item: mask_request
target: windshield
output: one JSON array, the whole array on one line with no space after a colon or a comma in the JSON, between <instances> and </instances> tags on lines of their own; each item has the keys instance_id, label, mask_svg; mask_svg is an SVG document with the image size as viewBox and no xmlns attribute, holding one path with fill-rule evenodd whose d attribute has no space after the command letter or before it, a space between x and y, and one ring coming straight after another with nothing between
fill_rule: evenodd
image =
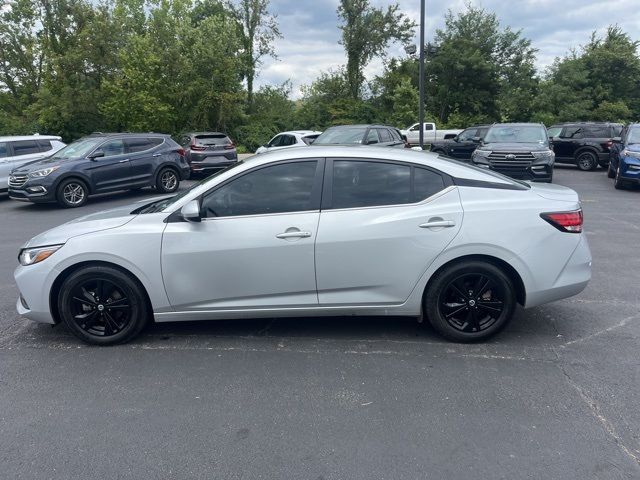
<instances>
[{"instance_id":1,"label":"windshield","mask_svg":"<svg viewBox=\"0 0 640 480\"><path fill-rule=\"evenodd\" d=\"M541 125L497 125L490 128L484 140L485 143L540 143L542 144L547 143L548 139L546 131Z\"/></svg>"},{"instance_id":2,"label":"windshield","mask_svg":"<svg viewBox=\"0 0 640 480\"><path fill-rule=\"evenodd\" d=\"M161 212L188 194L194 189L207 182L224 172L231 170L243 164L243 161L239 161L234 164L226 168L222 169L203 179L197 182L190 187L171 197L161 199L138 208L130 213L134 214L143 214Z\"/></svg>"},{"instance_id":3,"label":"windshield","mask_svg":"<svg viewBox=\"0 0 640 480\"><path fill-rule=\"evenodd\" d=\"M630 128L629 133L627 139L627 144L636 144L640 143L640 127Z\"/></svg>"},{"instance_id":4,"label":"windshield","mask_svg":"<svg viewBox=\"0 0 640 480\"><path fill-rule=\"evenodd\" d=\"M51 157L56 159L67 158L83 157L88 154L104 140L103 138L85 138L73 142L60 150Z\"/></svg>"},{"instance_id":5,"label":"windshield","mask_svg":"<svg viewBox=\"0 0 640 480\"><path fill-rule=\"evenodd\" d=\"M346 128L333 128L326 131L320 135L318 137L313 143L315 145L356 144L360 144L367 128L365 127L348 127Z\"/></svg>"}]
</instances>

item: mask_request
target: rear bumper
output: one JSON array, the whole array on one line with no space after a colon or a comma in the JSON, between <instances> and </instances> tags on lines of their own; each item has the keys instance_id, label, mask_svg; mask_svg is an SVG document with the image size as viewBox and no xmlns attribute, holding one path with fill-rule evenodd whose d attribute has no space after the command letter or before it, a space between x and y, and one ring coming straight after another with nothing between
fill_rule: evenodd
<instances>
[{"instance_id":1,"label":"rear bumper","mask_svg":"<svg viewBox=\"0 0 640 480\"><path fill-rule=\"evenodd\" d=\"M581 239L571 256L551 286L544 288L537 289L533 291L527 291L525 308L529 308L570 297L578 294L585 289L591 278L592 258L587 239L585 235L581 233Z\"/></svg>"}]
</instances>

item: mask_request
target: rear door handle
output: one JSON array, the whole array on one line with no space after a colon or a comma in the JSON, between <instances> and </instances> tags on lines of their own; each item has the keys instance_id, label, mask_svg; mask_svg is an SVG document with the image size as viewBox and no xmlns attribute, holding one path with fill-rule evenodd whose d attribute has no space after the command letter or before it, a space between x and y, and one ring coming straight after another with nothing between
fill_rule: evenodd
<instances>
[{"instance_id":1,"label":"rear door handle","mask_svg":"<svg viewBox=\"0 0 640 480\"><path fill-rule=\"evenodd\" d=\"M451 220L433 220L419 225L420 228L442 228L453 227L456 225L455 221Z\"/></svg>"},{"instance_id":2,"label":"rear door handle","mask_svg":"<svg viewBox=\"0 0 640 480\"><path fill-rule=\"evenodd\" d=\"M311 237L311 233L310 232L300 231L287 231L289 232L284 232L276 235L276 237L280 239L299 238L306 238Z\"/></svg>"},{"instance_id":3,"label":"rear door handle","mask_svg":"<svg viewBox=\"0 0 640 480\"><path fill-rule=\"evenodd\" d=\"M155 153L151 156L154 157L158 157L164 155L161 153Z\"/></svg>"},{"instance_id":4,"label":"rear door handle","mask_svg":"<svg viewBox=\"0 0 640 480\"><path fill-rule=\"evenodd\" d=\"M121 160L117 163L125 163L130 161L130 159L124 159L122 160Z\"/></svg>"}]
</instances>

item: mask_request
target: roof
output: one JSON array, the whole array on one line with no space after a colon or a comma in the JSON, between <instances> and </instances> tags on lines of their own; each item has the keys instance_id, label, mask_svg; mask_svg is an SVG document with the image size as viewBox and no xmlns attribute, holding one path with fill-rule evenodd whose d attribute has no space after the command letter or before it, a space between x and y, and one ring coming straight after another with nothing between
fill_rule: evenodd
<instances>
[{"instance_id":1,"label":"roof","mask_svg":"<svg viewBox=\"0 0 640 480\"><path fill-rule=\"evenodd\" d=\"M89 138L102 137L106 138L115 136L120 137L138 137L142 136L157 137L161 137L165 138L170 136L169 134L150 132L94 132L86 136L83 138L91 137Z\"/></svg>"},{"instance_id":2,"label":"roof","mask_svg":"<svg viewBox=\"0 0 640 480\"><path fill-rule=\"evenodd\" d=\"M398 128L394 126L381 124L350 124L348 125L337 125L327 128L352 128L356 127L363 128L392 128L398 130Z\"/></svg>"},{"instance_id":3,"label":"roof","mask_svg":"<svg viewBox=\"0 0 640 480\"><path fill-rule=\"evenodd\" d=\"M508 126L513 127L532 126L540 126L544 128L546 128L542 123L536 122L516 122L510 123L506 122L508 123L495 123L489 126Z\"/></svg>"},{"instance_id":4,"label":"roof","mask_svg":"<svg viewBox=\"0 0 640 480\"><path fill-rule=\"evenodd\" d=\"M186 132L182 135L192 135L196 136L203 135L220 135L227 136L227 134L222 132L210 131L204 132L206 131L202 131L200 132Z\"/></svg>"},{"instance_id":5,"label":"roof","mask_svg":"<svg viewBox=\"0 0 640 480\"><path fill-rule=\"evenodd\" d=\"M0 136L0 142L14 141L35 140L39 139L46 140L56 140L61 141L61 136L44 135L34 134L35 135L11 136Z\"/></svg>"},{"instance_id":6,"label":"roof","mask_svg":"<svg viewBox=\"0 0 640 480\"><path fill-rule=\"evenodd\" d=\"M572 125L623 125L622 123L616 122L612 122L590 121L574 121L572 122L561 122L553 124L552 126L558 126L563 125L561 126Z\"/></svg>"},{"instance_id":7,"label":"roof","mask_svg":"<svg viewBox=\"0 0 640 480\"><path fill-rule=\"evenodd\" d=\"M318 135L322 133L321 131L305 130L294 130L290 131L286 131L278 133L277 135L285 134L300 135L302 136L307 135L311 135L316 134Z\"/></svg>"}]
</instances>

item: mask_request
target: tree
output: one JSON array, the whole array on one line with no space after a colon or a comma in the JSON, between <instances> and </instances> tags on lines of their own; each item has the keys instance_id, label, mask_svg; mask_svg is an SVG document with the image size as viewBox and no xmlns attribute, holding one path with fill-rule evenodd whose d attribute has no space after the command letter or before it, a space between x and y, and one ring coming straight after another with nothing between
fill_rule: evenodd
<instances>
[{"instance_id":1,"label":"tree","mask_svg":"<svg viewBox=\"0 0 640 480\"><path fill-rule=\"evenodd\" d=\"M258 67L261 63L261 59L265 56L275 57L274 41L282 36L278 28L276 16L269 14L269 0L240 0L238 5L231 3L230 5L240 26L240 39L242 47L242 55L244 62L244 76L247 82L247 104L250 111L253 106L253 97L254 81Z\"/></svg>"},{"instance_id":2,"label":"tree","mask_svg":"<svg viewBox=\"0 0 640 480\"><path fill-rule=\"evenodd\" d=\"M350 96L354 99L359 99L364 81L363 70L373 58L384 57L389 44L393 41L399 41L406 44L411 40L415 26L414 22L398 11L399 7L395 4L388 6L386 10L370 6L369 0L341 0L337 10L338 15L343 23L340 27L342 31L342 40L347 56L347 65L346 72Z\"/></svg>"},{"instance_id":3,"label":"tree","mask_svg":"<svg viewBox=\"0 0 640 480\"><path fill-rule=\"evenodd\" d=\"M536 50L532 48L529 40L521 37L520 31L512 31L509 27L502 29L496 15L468 3L465 10L456 15L450 10L445 17L445 28L436 30L437 53L427 65L428 109L436 113L441 124L450 124L449 117L455 113L456 123L475 123L497 121L529 121L531 99L535 93L536 85L534 62Z\"/></svg>"},{"instance_id":4,"label":"tree","mask_svg":"<svg viewBox=\"0 0 640 480\"><path fill-rule=\"evenodd\" d=\"M536 103L535 118L549 122L587 120L628 121L640 116L640 59L638 52L640 42L634 41L617 26L610 26L604 36L600 37L594 32L586 45L562 58L557 58L545 74Z\"/></svg>"}]
</instances>

